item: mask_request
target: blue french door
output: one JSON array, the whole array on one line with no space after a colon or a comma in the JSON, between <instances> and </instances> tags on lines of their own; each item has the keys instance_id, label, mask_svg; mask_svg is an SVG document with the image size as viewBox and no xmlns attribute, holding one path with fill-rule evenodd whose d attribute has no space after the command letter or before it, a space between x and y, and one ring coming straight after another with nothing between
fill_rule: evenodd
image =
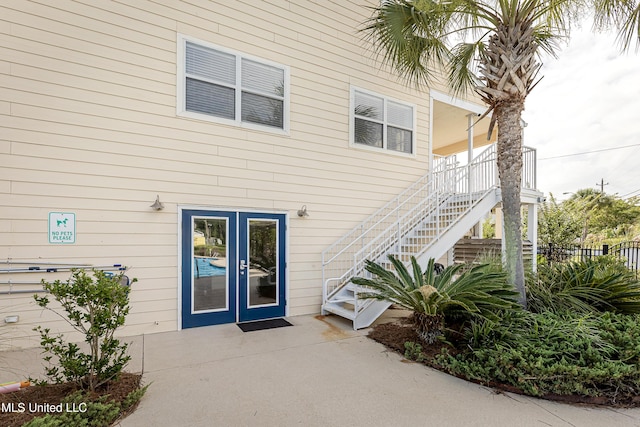
<instances>
[{"instance_id":1,"label":"blue french door","mask_svg":"<svg viewBox=\"0 0 640 427\"><path fill-rule=\"evenodd\" d=\"M182 210L182 275L181 279L182 305L182 327L186 328L217 324L250 321L284 316L286 304L286 216L282 214L195 210Z\"/></svg>"}]
</instances>

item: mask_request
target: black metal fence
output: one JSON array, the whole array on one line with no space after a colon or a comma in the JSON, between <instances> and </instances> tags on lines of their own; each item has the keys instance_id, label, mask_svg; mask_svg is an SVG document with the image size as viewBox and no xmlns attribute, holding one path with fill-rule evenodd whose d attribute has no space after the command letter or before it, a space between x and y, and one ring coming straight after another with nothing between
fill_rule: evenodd
<instances>
[{"instance_id":1,"label":"black metal fence","mask_svg":"<svg viewBox=\"0 0 640 427\"><path fill-rule=\"evenodd\" d=\"M586 245L559 246L551 244L547 245L539 245L537 253L549 262L579 261L605 255L610 255L621 258L629 269L635 272L637 277L639 275L640 265L640 242L629 241L631 242L624 242L614 245L594 245L590 246Z\"/></svg>"}]
</instances>

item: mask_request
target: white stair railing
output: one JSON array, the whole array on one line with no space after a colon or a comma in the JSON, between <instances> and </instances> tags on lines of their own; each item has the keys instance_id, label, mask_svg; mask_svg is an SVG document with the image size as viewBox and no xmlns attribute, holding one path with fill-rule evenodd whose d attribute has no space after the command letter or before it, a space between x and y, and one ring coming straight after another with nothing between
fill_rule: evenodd
<instances>
[{"instance_id":1,"label":"white stair railing","mask_svg":"<svg viewBox=\"0 0 640 427\"><path fill-rule=\"evenodd\" d=\"M391 252L403 261L407 262L410 256L418 256L427 251L433 242L437 240L462 217L468 213L497 183L496 171L494 166L496 155L495 146L491 146L477 157L468 165L456 168L455 172L445 177L446 181L440 183L432 182L431 192L416 205L402 216L391 226L370 243L355 254L353 262L353 271L361 273L364 269L366 259L381 261ZM423 239L419 246L406 245L405 238L412 235L414 230L430 231L432 237ZM452 209L450 205L452 201L455 205Z\"/></svg>"},{"instance_id":2,"label":"white stair railing","mask_svg":"<svg viewBox=\"0 0 640 427\"><path fill-rule=\"evenodd\" d=\"M344 284L355 275L353 257L363 248L367 246L374 240L379 238L380 234L396 223L399 218L419 204L438 188L445 189L444 184L451 179L447 177L455 173L456 159L455 155L437 158L434 162L433 170L420 178L413 184L328 248L322 254L323 282L323 303L330 297L332 293Z\"/></svg>"},{"instance_id":3,"label":"white stair railing","mask_svg":"<svg viewBox=\"0 0 640 427\"><path fill-rule=\"evenodd\" d=\"M406 262L411 254L416 257L423 253L461 218L465 215L490 191L498 186L497 160L495 143L475 158L470 164L461 167L457 166L455 156L440 158L436 161L432 172L422 177L415 183L322 253L323 275L323 304L353 277L364 272L365 259L379 260L392 252ZM535 164L536 154L534 149L523 147L523 187L535 189ZM405 244L415 231L429 232L430 238L424 239L413 245ZM445 213L445 205L450 202L456 206L452 211L450 205ZM356 312L363 308L356 305Z\"/></svg>"}]
</instances>

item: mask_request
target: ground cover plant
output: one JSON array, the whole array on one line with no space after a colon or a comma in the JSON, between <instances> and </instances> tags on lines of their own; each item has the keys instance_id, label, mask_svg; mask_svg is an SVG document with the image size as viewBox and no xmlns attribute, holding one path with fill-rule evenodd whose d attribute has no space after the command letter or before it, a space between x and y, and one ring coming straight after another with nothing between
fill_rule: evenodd
<instances>
[{"instance_id":1,"label":"ground cover plant","mask_svg":"<svg viewBox=\"0 0 640 427\"><path fill-rule=\"evenodd\" d=\"M122 275L111 275L99 270L93 270L91 274L83 270L73 270L71 277L68 281L43 282L43 289L49 293L42 296L34 295L35 302L42 308L54 311L85 337L84 343L71 342L62 334L52 334L50 329L39 326L33 329L39 332L44 356L46 380L32 380L35 385L10 393L0 395L0 402L4 408L14 408L0 413L0 425L29 426L107 426L134 410L147 388L141 385L141 374L128 373L123 371L130 358L127 352L128 345L115 338L116 329L124 325L129 309L129 287L121 284Z\"/></svg>"},{"instance_id":2,"label":"ground cover plant","mask_svg":"<svg viewBox=\"0 0 640 427\"><path fill-rule=\"evenodd\" d=\"M403 354L406 358L418 361L462 378L506 390L550 399L606 405L640 406L640 318L638 284L633 275L627 275L617 264L605 260L596 265L591 262L548 266L550 270L529 278L527 286L531 301L535 301L535 311L520 309L499 309L493 317L469 317L453 334L445 319L444 334L437 342L429 343L420 337L410 319L395 323L379 325L371 331L370 337ZM556 284L559 278L568 277L570 285ZM584 292L591 286L598 292Z\"/></svg>"}]
</instances>

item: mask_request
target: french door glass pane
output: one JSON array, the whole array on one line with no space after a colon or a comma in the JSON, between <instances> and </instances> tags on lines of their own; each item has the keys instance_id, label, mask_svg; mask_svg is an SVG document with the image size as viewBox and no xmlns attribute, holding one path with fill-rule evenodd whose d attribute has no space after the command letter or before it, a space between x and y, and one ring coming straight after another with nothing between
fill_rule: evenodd
<instances>
[{"instance_id":1,"label":"french door glass pane","mask_svg":"<svg viewBox=\"0 0 640 427\"><path fill-rule=\"evenodd\" d=\"M228 242L227 238L228 230L227 218L200 217L193 220L193 280L192 290L193 312L224 310L228 310L229 292L229 281L227 257L228 249Z\"/></svg>"},{"instance_id":2,"label":"french door glass pane","mask_svg":"<svg viewBox=\"0 0 640 427\"><path fill-rule=\"evenodd\" d=\"M278 304L278 279L279 275L278 266L278 246L277 221L269 219L249 219L248 245L249 263L247 286L249 287L248 291L249 307Z\"/></svg>"},{"instance_id":3,"label":"french door glass pane","mask_svg":"<svg viewBox=\"0 0 640 427\"><path fill-rule=\"evenodd\" d=\"M231 88L221 86L203 81L187 78L186 81L186 110L212 115L218 117L235 120L235 90Z\"/></svg>"}]
</instances>

